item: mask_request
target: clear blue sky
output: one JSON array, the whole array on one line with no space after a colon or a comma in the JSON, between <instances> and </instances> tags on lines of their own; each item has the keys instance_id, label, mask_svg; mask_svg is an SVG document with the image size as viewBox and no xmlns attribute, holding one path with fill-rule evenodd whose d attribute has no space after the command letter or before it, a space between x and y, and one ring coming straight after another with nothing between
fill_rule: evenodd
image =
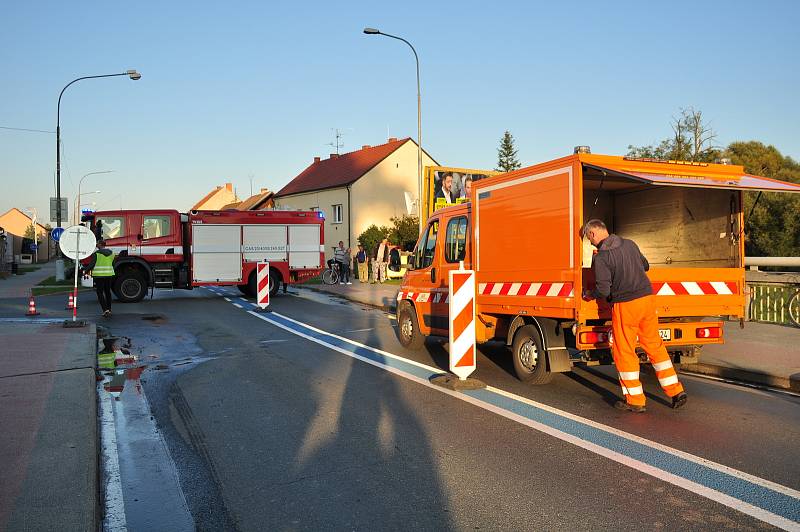
<instances>
[{"instance_id":1,"label":"clear blue sky","mask_svg":"<svg viewBox=\"0 0 800 532\"><path fill-rule=\"evenodd\" d=\"M249 193L251 173L256 187L280 188L319 155L331 153L332 127L344 130L344 152L391 137L416 136L416 106L413 56L401 42L360 33L365 25L403 36L414 43L421 57L423 100L423 145L442 165L493 168L499 139L506 128L515 136L522 164L532 164L570 153L575 144L589 144L595 153L623 154L629 144L650 144L668 135L670 117L689 105L701 110L718 134L717 144L754 139L769 143L796 159L800 158L800 30L800 1L648 2L217 2L97 2L5 2L0 10L0 126L54 131L57 96L62 87L75 77L138 69L144 77L136 83L125 78L82 81L69 88L62 101L62 193L72 199L79 176L92 171L114 169L112 177L93 176L86 179L84 190L102 189L95 199L99 208L187 208L215 185L232 180L242 197ZM36 206L47 217L48 196L54 195L55 135L0 129L0 208Z\"/></svg>"}]
</instances>

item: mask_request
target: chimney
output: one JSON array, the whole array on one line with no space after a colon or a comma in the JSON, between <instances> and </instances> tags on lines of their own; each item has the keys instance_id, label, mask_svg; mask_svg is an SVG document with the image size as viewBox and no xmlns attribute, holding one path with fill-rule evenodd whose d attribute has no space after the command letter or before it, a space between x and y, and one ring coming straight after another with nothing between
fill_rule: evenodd
<instances>
[{"instance_id":1,"label":"chimney","mask_svg":"<svg viewBox=\"0 0 800 532\"><path fill-rule=\"evenodd\" d=\"M388 139L388 143L397 142L398 140L398 138L394 137L389 137Z\"/></svg>"},{"instance_id":2,"label":"chimney","mask_svg":"<svg viewBox=\"0 0 800 532\"><path fill-rule=\"evenodd\" d=\"M317 157L314 157L314 163L316 163L320 162L321 158L319 156L315 156Z\"/></svg>"},{"instance_id":3,"label":"chimney","mask_svg":"<svg viewBox=\"0 0 800 532\"><path fill-rule=\"evenodd\" d=\"M330 159L335 159L339 157L339 154L333 153L330 154Z\"/></svg>"},{"instance_id":4,"label":"chimney","mask_svg":"<svg viewBox=\"0 0 800 532\"><path fill-rule=\"evenodd\" d=\"M260 191L262 194L265 193L269 192L269 189L267 188L261 188Z\"/></svg>"},{"instance_id":5,"label":"chimney","mask_svg":"<svg viewBox=\"0 0 800 532\"><path fill-rule=\"evenodd\" d=\"M226 190L233 192L233 187L232 183L226 183L225 186Z\"/></svg>"},{"instance_id":6,"label":"chimney","mask_svg":"<svg viewBox=\"0 0 800 532\"><path fill-rule=\"evenodd\" d=\"M367 149L371 147L370 145L362 145L362 150L363 150Z\"/></svg>"}]
</instances>

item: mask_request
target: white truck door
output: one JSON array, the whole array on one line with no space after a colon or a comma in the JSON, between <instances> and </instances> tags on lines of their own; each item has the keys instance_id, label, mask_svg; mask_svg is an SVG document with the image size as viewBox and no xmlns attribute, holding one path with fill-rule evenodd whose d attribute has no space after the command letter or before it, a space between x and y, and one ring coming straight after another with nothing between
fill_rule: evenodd
<instances>
[{"instance_id":1,"label":"white truck door","mask_svg":"<svg viewBox=\"0 0 800 532\"><path fill-rule=\"evenodd\" d=\"M289 268L293 269L316 268L320 267L320 225L305 224L307 225L289 225Z\"/></svg>"},{"instance_id":2,"label":"white truck door","mask_svg":"<svg viewBox=\"0 0 800 532\"><path fill-rule=\"evenodd\" d=\"M287 244L288 230L286 225L274 224L264 224L262 225L247 225L243 226L243 244L242 248L244 255L244 260L250 262L259 262L263 261L274 262L286 262L288 253Z\"/></svg>"},{"instance_id":3,"label":"white truck door","mask_svg":"<svg viewBox=\"0 0 800 532\"><path fill-rule=\"evenodd\" d=\"M193 224L192 229L192 273L194 282L242 282L242 268L241 241L242 225L223 225Z\"/></svg>"}]
</instances>

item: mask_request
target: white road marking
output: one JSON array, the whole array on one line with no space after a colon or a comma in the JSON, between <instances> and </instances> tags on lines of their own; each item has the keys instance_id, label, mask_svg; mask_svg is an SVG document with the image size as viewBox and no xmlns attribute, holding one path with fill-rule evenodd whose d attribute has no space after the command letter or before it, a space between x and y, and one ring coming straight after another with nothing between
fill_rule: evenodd
<instances>
[{"instance_id":1,"label":"white road marking","mask_svg":"<svg viewBox=\"0 0 800 532\"><path fill-rule=\"evenodd\" d=\"M103 389L103 381L97 383L97 389L100 411L100 428L102 484L104 516L101 530L108 531L121 532L127 530L124 501L123 497L118 457L116 432L111 395Z\"/></svg>"},{"instance_id":2,"label":"white road marking","mask_svg":"<svg viewBox=\"0 0 800 532\"><path fill-rule=\"evenodd\" d=\"M371 331L375 329L373 328L366 328L362 329L358 329L345 331L346 333L365 332Z\"/></svg>"},{"instance_id":3,"label":"white road marking","mask_svg":"<svg viewBox=\"0 0 800 532\"><path fill-rule=\"evenodd\" d=\"M223 297L224 300L228 302L231 302L231 299L227 297Z\"/></svg>"},{"instance_id":4,"label":"white road marking","mask_svg":"<svg viewBox=\"0 0 800 532\"><path fill-rule=\"evenodd\" d=\"M238 303L234 303L236 302L232 303L235 307L242 309L244 307Z\"/></svg>"},{"instance_id":5,"label":"white road marking","mask_svg":"<svg viewBox=\"0 0 800 532\"><path fill-rule=\"evenodd\" d=\"M274 339L272 340L263 340L258 343L277 343L290 341L286 339Z\"/></svg>"}]
</instances>

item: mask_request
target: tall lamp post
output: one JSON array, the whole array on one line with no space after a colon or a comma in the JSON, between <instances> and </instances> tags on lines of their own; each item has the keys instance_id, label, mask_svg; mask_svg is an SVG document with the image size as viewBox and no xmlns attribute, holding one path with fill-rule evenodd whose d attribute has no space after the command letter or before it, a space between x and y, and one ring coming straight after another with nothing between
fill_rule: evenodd
<instances>
[{"instance_id":1,"label":"tall lamp post","mask_svg":"<svg viewBox=\"0 0 800 532\"><path fill-rule=\"evenodd\" d=\"M77 190L77 194L75 200L74 221L74 225L80 224L80 213L79 209L81 196L86 195L98 193L100 192L99 190L85 193L81 194L81 188L83 180L87 177L93 175L105 174L114 172L113 170L109 170L105 171L101 171L91 172L86 174L81 177Z\"/></svg>"},{"instance_id":2,"label":"tall lamp post","mask_svg":"<svg viewBox=\"0 0 800 532\"><path fill-rule=\"evenodd\" d=\"M56 152L56 214L56 219L57 227L61 228L62 218L60 184L60 105L62 97L66 89L73 84L81 80L123 76L127 76L132 80L139 80L142 75L135 70L128 70L124 72L113 74L88 76L80 77L68 83L61 91L59 95L57 107ZM64 280L64 270L63 259L59 258L56 263L56 280Z\"/></svg>"},{"instance_id":3,"label":"tall lamp post","mask_svg":"<svg viewBox=\"0 0 800 532\"><path fill-rule=\"evenodd\" d=\"M385 33L377 29L368 27L363 30L363 34L372 35L381 35L401 41L408 45L411 49L414 55L416 66L417 98L417 107L418 135L417 140L418 150L418 189L417 212L419 224L421 229L424 222L422 209L423 193L423 180L422 175L423 171L421 129L421 100L419 60L417 52L411 43L405 39L401 37Z\"/></svg>"}]
</instances>

